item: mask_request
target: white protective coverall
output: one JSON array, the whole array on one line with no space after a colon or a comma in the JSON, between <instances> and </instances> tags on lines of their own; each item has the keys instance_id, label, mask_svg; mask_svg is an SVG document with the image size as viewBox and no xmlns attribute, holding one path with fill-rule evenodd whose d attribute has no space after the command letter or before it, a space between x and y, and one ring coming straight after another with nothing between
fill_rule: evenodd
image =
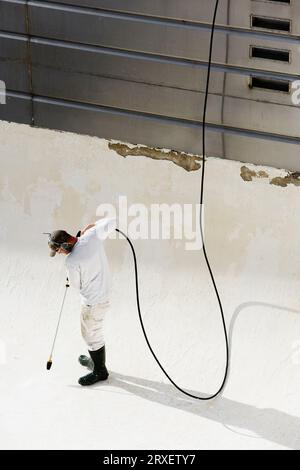
<instances>
[{"instance_id":1,"label":"white protective coverall","mask_svg":"<svg viewBox=\"0 0 300 470\"><path fill-rule=\"evenodd\" d=\"M104 319L110 307L110 301L111 277L107 259L104 248L103 242L107 237L116 227L116 219L102 219L96 222L95 226L89 229L79 238L72 251L67 257L65 262L70 285L80 292L81 302L81 329L82 335L90 351L95 351L101 348L105 345L103 329Z\"/></svg>"}]
</instances>

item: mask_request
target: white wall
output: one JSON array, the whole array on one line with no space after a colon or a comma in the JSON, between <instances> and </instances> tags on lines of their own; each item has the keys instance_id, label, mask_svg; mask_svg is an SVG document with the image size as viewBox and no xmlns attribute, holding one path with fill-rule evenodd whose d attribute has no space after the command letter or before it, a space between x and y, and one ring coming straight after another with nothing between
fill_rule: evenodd
<instances>
[{"instance_id":1,"label":"white wall","mask_svg":"<svg viewBox=\"0 0 300 470\"><path fill-rule=\"evenodd\" d=\"M105 202L116 203L119 195L127 195L129 203L196 203L199 199L200 172L188 172L170 162L156 161L143 157L122 157L108 149L108 143L103 140L1 122L0 127L0 221L0 293L1 297L0 338L2 347L1 388L4 398L0 405L5 436L3 447L47 446L47 429L60 419L65 432L60 430L50 438L50 446L59 447L80 445L89 448L112 445L116 448L179 447L300 448L300 400L300 303L299 290L300 268L298 252L300 221L298 214L300 188L291 184L285 188L269 184L272 178L285 175L285 171L247 166L255 171L263 170L270 176L247 182L240 177L242 163L210 158L207 164L205 219L207 249L224 305L227 324L232 335L232 354L231 373L224 395L210 404L202 404L180 395L170 387L151 356L144 341L136 312L132 258L125 241L109 239L107 246L113 272L113 308L107 322L108 367L118 379L112 379L112 393L101 395L118 415L119 424L116 429L111 413L103 416L108 434L96 441L88 417L79 413L78 404L84 405L87 395L79 397L76 382L80 370L75 357L85 349L80 337L78 320L79 310L77 294L70 290L58 340L53 370L46 375L45 367L64 288L63 258L48 258L46 238L41 233L64 227L73 232L94 219L97 206ZM169 374L184 388L199 394L213 392L221 381L224 364L224 343L218 308L201 252L186 252L182 241L135 241L140 270L141 304L147 330L154 349ZM125 381L132 400L112 394ZM74 424L79 418L86 430L85 437ZM28 418L32 421L31 432L25 433ZM41 413L48 413L47 422L41 420ZM88 390L92 404L96 394ZM69 399L74 400L75 416ZM143 419L147 423L140 433Z\"/></svg>"}]
</instances>

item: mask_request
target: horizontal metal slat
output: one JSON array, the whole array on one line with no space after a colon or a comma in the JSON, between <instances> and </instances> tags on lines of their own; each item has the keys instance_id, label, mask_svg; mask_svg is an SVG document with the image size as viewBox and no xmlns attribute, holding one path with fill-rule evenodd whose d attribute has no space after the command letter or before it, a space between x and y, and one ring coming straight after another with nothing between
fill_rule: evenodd
<instances>
[{"instance_id":1,"label":"horizontal metal slat","mask_svg":"<svg viewBox=\"0 0 300 470\"><path fill-rule=\"evenodd\" d=\"M168 56L202 60L206 60L209 43L209 35L205 31L194 29L183 29L180 25L144 20L138 20L134 18L83 9L69 7L66 11L53 4L44 4L36 2L31 4L30 13L31 35L36 36L115 48L123 50L146 52L156 54L162 54ZM215 61L224 61L225 53L225 44L221 37L216 37L214 52Z\"/></svg>"},{"instance_id":2,"label":"horizontal metal slat","mask_svg":"<svg viewBox=\"0 0 300 470\"><path fill-rule=\"evenodd\" d=\"M162 18L170 18L182 20L206 21L210 22L212 15L212 4L211 0L186 0L185 1L179 0L125 0L54 0L57 4L92 8L112 11L154 16ZM224 24L226 21L228 0L225 0L220 3L217 19L218 23Z\"/></svg>"},{"instance_id":3,"label":"horizontal metal slat","mask_svg":"<svg viewBox=\"0 0 300 470\"><path fill-rule=\"evenodd\" d=\"M74 117L77 112L81 112L84 111L94 113L114 115L138 118L150 122L171 123L175 125L181 125L197 129L202 126L201 122L187 120L157 115L152 115L144 113L132 111L111 108L107 107L55 99L53 99L46 97L36 96L32 98L35 104L34 109L40 103L46 103L59 109L74 109ZM266 132L258 130L231 126L207 122L206 126L209 131L218 133L223 132L229 135L238 135L268 140L271 141L287 143L300 145L300 137L296 136L288 136L283 134L277 133ZM18 96L18 93L13 93L14 96ZM10 96L10 91L8 93Z\"/></svg>"},{"instance_id":4,"label":"horizontal metal slat","mask_svg":"<svg viewBox=\"0 0 300 470\"><path fill-rule=\"evenodd\" d=\"M202 120L204 100L204 93L196 92L134 82L123 80L70 73L59 70L53 70L33 67L33 75L34 91L37 95L92 104L151 114L190 120ZM210 107L207 118L213 122L220 122L222 102L222 96L210 95Z\"/></svg>"},{"instance_id":5,"label":"horizontal metal slat","mask_svg":"<svg viewBox=\"0 0 300 470\"><path fill-rule=\"evenodd\" d=\"M76 73L77 72L93 76L102 76L122 79L145 83L196 91L205 90L206 76L207 71L204 63L201 68L194 62L183 60L166 58L140 53L135 53L124 51L120 51L108 48L81 46L70 43L39 39L33 39L31 48L33 64L59 69ZM212 75L211 90L216 93L221 93L223 84L223 73Z\"/></svg>"}]
</instances>

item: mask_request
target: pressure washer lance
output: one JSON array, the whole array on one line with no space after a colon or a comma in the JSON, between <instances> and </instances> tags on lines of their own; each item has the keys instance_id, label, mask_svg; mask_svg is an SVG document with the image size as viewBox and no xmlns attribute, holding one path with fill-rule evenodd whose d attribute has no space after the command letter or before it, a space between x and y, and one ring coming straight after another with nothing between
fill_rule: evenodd
<instances>
[{"instance_id":1,"label":"pressure washer lance","mask_svg":"<svg viewBox=\"0 0 300 470\"><path fill-rule=\"evenodd\" d=\"M47 370L50 370L52 366L53 361L52 360L53 353L57 336L61 319L62 314L66 297L67 292L69 287L70 287L69 280L67 277L65 288L66 287L62 303L58 321L56 330L55 334L51 351L49 358L49 359L47 362ZM81 231L79 231L76 236L78 239L81 235Z\"/></svg>"},{"instance_id":2,"label":"pressure washer lance","mask_svg":"<svg viewBox=\"0 0 300 470\"><path fill-rule=\"evenodd\" d=\"M49 359L47 363L47 370L50 370L52 366L52 357L54 349L57 336L60 323L63 310L67 292L68 288L70 287L69 280L67 279L65 288L66 287L60 312L56 330L52 347Z\"/></svg>"}]
</instances>

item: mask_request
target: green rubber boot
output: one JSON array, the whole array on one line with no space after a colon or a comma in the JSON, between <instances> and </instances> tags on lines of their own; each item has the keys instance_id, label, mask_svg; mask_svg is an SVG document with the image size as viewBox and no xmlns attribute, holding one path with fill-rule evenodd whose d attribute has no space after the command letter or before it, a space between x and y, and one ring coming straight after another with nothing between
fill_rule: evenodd
<instances>
[{"instance_id":1,"label":"green rubber boot","mask_svg":"<svg viewBox=\"0 0 300 470\"><path fill-rule=\"evenodd\" d=\"M94 367L94 364L91 358L85 355L80 355L78 359L79 363L83 366L86 367L92 371L93 371Z\"/></svg>"},{"instance_id":2,"label":"green rubber boot","mask_svg":"<svg viewBox=\"0 0 300 470\"><path fill-rule=\"evenodd\" d=\"M89 386L94 384L100 381L104 381L108 379L109 374L105 365L106 354L105 353L105 345L102 348L96 351L89 351L90 355L94 365L92 373L82 377L78 381L80 385L85 386Z\"/></svg>"}]
</instances>

